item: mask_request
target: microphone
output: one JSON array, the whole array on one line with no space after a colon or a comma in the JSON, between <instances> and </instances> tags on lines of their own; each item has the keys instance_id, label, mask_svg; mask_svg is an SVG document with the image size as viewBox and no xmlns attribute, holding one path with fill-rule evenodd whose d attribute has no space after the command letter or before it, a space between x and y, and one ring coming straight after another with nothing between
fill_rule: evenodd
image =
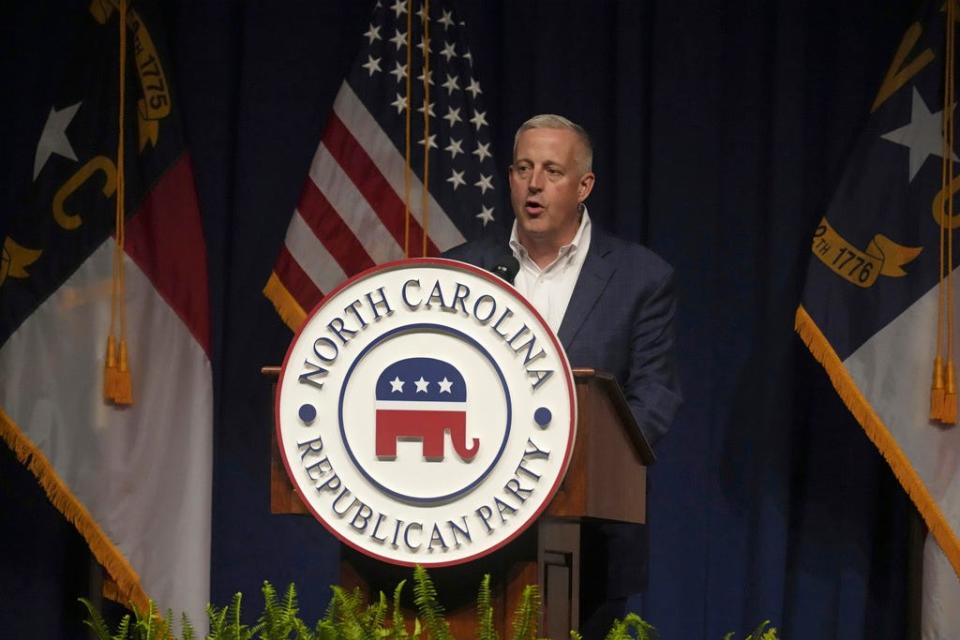
<instances>
[{"instance_id":1,"label":"microphone","mask_svg":"<svg viewBox=\"0 0 960 640\"><path fill-rule=\"evenodd\" d=\"M519 270L520 266L518 261L512 254L504 253L496 262L494 266L489 270L493 273L510 284L514 284L515 277Z\"/></svg>"}]
</instances>

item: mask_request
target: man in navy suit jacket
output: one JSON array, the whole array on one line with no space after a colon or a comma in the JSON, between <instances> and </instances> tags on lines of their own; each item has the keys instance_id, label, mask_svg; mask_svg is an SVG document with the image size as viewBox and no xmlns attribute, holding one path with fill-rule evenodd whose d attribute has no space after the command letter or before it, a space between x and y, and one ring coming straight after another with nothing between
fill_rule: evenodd
<instances>
[{"instance_id":1,"label":"man in navy suit jacket","mask_svg":"<svg viewBox=\"0 0 960 640\"><path fill-rule=\"evenodd\" d=\"M555 329L573 367L587 367L612 373L623 388L627 400L646 439L653 445L668 429L681 402L675 357L673 321L676 307L671 266L646 248L608 235L592 225L584 204L595 183L589 135L578 125L557 115L540 115L525 122L517 132L509 175L512 207L516 217L509 244L490 238L459 246L444 255L492 270L512 253L520 265L515 284Z\"/></svg>"}]
</instances>

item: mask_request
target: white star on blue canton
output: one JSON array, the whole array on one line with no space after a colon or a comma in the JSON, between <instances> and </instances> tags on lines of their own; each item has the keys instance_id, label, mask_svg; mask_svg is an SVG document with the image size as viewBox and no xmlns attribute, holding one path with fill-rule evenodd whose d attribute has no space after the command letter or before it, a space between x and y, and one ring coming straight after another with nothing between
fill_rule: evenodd
<instances>
[{"instance_id":1,"label":"white star on blue canton","mask_svg":"<svg viewBox=\"0 0 960 640\"><path fill-rule=\"evenodd\" d=\"M474 114L472 118L470 118L470 122L474 124L477 131L479 131L481 127L488 124L485 117L485 112L479 112L474 109Z\"/></svg>"},{"instance_id":2,"label":"white star on blue canton","mask_svg":"<svg viewBox=\"0 0 960 640\"><path fill-rule=\"evenodd\" d=\"M52 153L77 162L77 157L66 134L66 129L76 114L82 103L78 102L59 111L52 107L49 113L36 148L33 178L35 180Z\"/></svg>"},{"instance_id":3,"label":"white star on blue canton","mask_svg":"<svg viewBox=\"0 0 960 640\"><path fill-rule=\"evenodd\" d=\"M405 381L401 380L397 375L394 380L390 381L391 387L391 393L398 392L402 392Z\"/></svg>"},{"instance_id":4,"label":"white star on blue canton","mask_svg":"<svg viewBox=\"0 0 960 640\"><path fill-rule=\"evenodd\" d=\"M882 135L883 139L909 147L909 180L912 181L928 157L934 155L943 158L942 110L932 114L915 86L912 95L911 118L910 123L893 131ZM951 149L951 154L954 161L958 159L955 153ZM951 108L955 108L955 103Z\"/></svg>"},{"instance_id":5,"label":"white star on blue canton","mask_svg":"<svg viewBox=\"0 0 960 640\"><path fill-rule=\"evenodd\" d=\"M395 17L399 18L400 15L407 12L407 2L404 0L395 0L394 4L391 8L395 13Z\"/></svg>"},{"instance_id":6,"label":"white star on blue canton","mask_svg":"<svg viewBox=\"0 0 960 640\"><path fill-rule=\"evenodd\" d=\"M470 84L464 91L470 92L473 98L476 99L477 95L482 94L482 91L478 82L476 79L471 78Z\"/></svg>"},{"instance_id":7,"label":"white star on blue canton","mask_svg":"<svg viewBox=\"0 0 960 640\"><path fill-rule=\"evenodd\" d=\"M477 142L477 147L472 153L478 156L480 163L487 157L492 157L492 154L489 150L490 143L481 143Z\"/></svg>"},{"instance_id":8,"label":"white star on blue canton","mask_svg":"<svg viewBox=\"0 0 960 640\"><path fill-rule=\"evenodd\" d=\"M450 152L452 159L456 157L458 153L464 153L462 149L462 141L454 139L451 136L450 142L446 148L445 146L446 151Z\"/></svg>"},{"instance_id":9,"label":"white star on blue canton","mask_svg":"<svg viewBox=\"0 0 960 640\"><path fill-rule=\"evenodd\" d=\"M405 110L406 106L406 102L405 98L402 94L398 93L395 101L390 104L396 108L399 115Z\"/></svg>"},{"instance_id":10,"label":"white star on blue canton","mask_svg":"<svg viewBox=\"0 0 960 640\"><path fill-rule=\"evenodd\" d=\"M494 218L493 214L494 210L492 207L482 206L481 212L475 216L480 219L483 223L484 228L488 223L493 222Z\"/></svg>"},{"instance_id":11,"label":"white star on blue canton","mask_svg":"<svg viewBox=\"0 0 960 640\"><path fill-rule=\"evenodd\" d=\"M461 112L459 107L455 109L451 106L448 106L448 113L442 118L448 121L450 127L452 127L458 122L463 121L459 114Z\"/></svg>"},{"instance_id":12,"label":"white star on blue canton","mask_svg":"<svg viewBox=\"0 0 960 640\"><path fill-rule=\"evenodd\" d=\"M379 25L375 25L371 24L368 31L363 35L368 38L368 45L373 43L374 40L383 40L379 33L381 28Z\"/></svg>"},{"instance_id":13,"label":"white star on blue canton","mask_svg":"<svg viewBox=\"0 0 960 640\"><path fill-rule=\"evenodd\" d=\"M440 381L438 382L440 389L440 393L452 393L451 388L453 383L445 377Z\"/></svg>"},{"instance_id":14,"label":"white star on blue canton","mask_svg":"<svg viewBox=\"0 0 960 640\"><path fill-rule=\"evenodd\" d=\"M381 58L375 58L374 59L372 55L368 55L368 61L364 64L360 66L368 70L369 76L371 76L376 72L382 71L381 70L379 62L380 63Z\"/></svg>"},{"instance_id":15,"label":"white star on blue canton","mask_svg":"<svg viewBox=\"0 0 960 640\"><path fill-rule=\"evenodd\" d=\"M465 171L457 171L453 169L450 176L446 181L452 183L454 191L460 186L465 184L464 175Z\"/></svg>"},{"instance_id":16,"label":"white star on blue canton","mask_svg":"<svg viewBox=\"0 0 960 640\"><path fill-rule=\"evenodd\" d=\"M401 82L403 78L406 78L407 74L407 65L402 65L398 62L395 62L395 69L389 73L395 76L397 83Z\"/></svg>"},{"instance_id":17,"label":"white star on blue canton","mask_svg":"<svg viewBox=\"0 0 960 640\"><path fill-rule=\"evenodd\" d=\"M421 139L418 144L422 145L427 144L429 148L439 148L435 141L436 137L436 134L431 134L427 140Z\"/></svg>"},{"instance_id":18,"label":"white star on blue canton","mask_svg":"<svg viewBox=\"0 0 960 640\"><path fill-rule=\"evenodd\" d=\"M441 18L438 19L437 22L443 25L446 31L451 26L455 23L452 18L452 12L443 9Z\"/></svg>"},{"instance_id":19,"label":"white star on blue canton","mask_svg":"<svg viewBox=\"0 0 960 640\"><path fill-rule=\"evenodd\" d=\"M446 74L447 80L441 86L448 90L448 95L451 95L454 90L460 90L458 83L457 77Z\"/></svg>"},{"instance_id":20,"label":"white star on blue canton","mask_svg":"<svg viewBox=\"0 0 960 640\"><path fill-rule=\"evenodd\" d=\"M427 381L421 376L419 380L414 381L416 386L416 393L421 393L419 392L428 393L428 388L429 382Z\"/></svg>"},{"instance_id":21,"label":"white star on blue canton","mask_svg":"<svg viewBox=\"0 0 960 640\"><path fill-rule=\"evenodd\" d=\"M426 106L427 111L431 117L435 117L434 108L434 102L429 102ZM424 113L425 109L423 104L418 109L419 113Z\"/></svg>"},{"instance_id":22,"label":"white star on blue canton","mask_svg":"<svg viewBox=\"0 0 960 640\"><path fill-rule=\"evenodd\" d=\"M455 47L455 43L446 42L440 54L449 63L451 59L456 56Z\"/></svg>"},{"instance_id":23,"label":"white star on blue canton","mask_svg":"<svg viewBox=\"0 0 960 640\"><path fill-rule=\"evenodd\" d=\"M486 176L481 173L480 179L473 185L480 188L482 194L485 194L488 189L493 190L492 179L492 175Z\"/></svg>"},{"instance_id":24,"label":"white star on blue canton","mask_svg":"<svg viewBox=\"0 0 960 640\"><path fill-rule=\"evenodd\" d=\"M401 31L397 29L394 36L390 40L390 42L394 43L398 52L402 47L406 46L406 33Z\"/></svg>"}]
</instances>

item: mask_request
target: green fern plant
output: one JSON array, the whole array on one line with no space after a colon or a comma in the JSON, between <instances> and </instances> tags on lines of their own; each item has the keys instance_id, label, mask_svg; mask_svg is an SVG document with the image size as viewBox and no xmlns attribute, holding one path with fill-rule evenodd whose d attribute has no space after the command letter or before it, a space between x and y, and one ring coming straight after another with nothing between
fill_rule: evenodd
<instances>
[{"instance_id":1,"label":"green fern plant","mask_svg":"<svg viewBox=\"0 0 960 640\"><path fill-rule=\"evenodd\" d=\"M615 620L610 630L606 636L606 640L649 640L653 640L658 637L655 628L634 613L630 613L621 620Z\"/></svg>"},{"instance_id":2,"label":"green fern plant","mask_svg":"<svg viewBox=\"0 0 960 640\"><path fill-rule=\"evenodd\" d=\"M538 628L541 611L541 605L539 589L536 585L526 585L523 590L520 603L514 613L513 622L513 631L512 640L535 640Z\"/></svg>"},{"instance_id":3,"label":"green fern plant","mask_svg":"<svg viewBox=\"0 0 960 640\"><path fill-rule=\"evenodd\" d=\"M477 598L477 623L476 636L477 640L499 640L494 624L494 612L492 604L490 585L490 575L486 573L481 581Z\"/></svg>"},{"instance_id":4,"label":"green fern plant","mask_svg":"<svg viewBox=\"0 0 960 640\"><path fill-rule=\"evenodd\" d=\"M426 571L421 565L417 565L414 570L414 600L423 622L424 627L432 640L454 640L448 624L444 616L444 610L438 600L435 586Z\"/></svg>"},{"instance_id":5,"label":"green fern plant","mask_svg":"<svg viewBox=\"0 0 960 640\"><path fill-rule=\"evenodd\" d=\"M770 623L770 620L765 620L752 632L743 640L780 640L775 627L769 627ZM725 635L723 640L735 640L734 632L729 632Z\"/></svg>"}]
</instances>

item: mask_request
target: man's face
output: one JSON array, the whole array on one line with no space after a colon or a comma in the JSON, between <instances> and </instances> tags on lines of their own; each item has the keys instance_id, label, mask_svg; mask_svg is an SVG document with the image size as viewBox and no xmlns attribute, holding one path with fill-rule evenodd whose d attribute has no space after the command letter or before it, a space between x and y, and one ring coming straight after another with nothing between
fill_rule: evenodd
<instances>
[{"instance_id":1,"label":"man's face","mask_svg":"<svg viewBox=\"0 0 960 640\"><path fill-rule=\"evenodd\" d=\"M583 174L578 160L584 149L576 133L568 129L534 128L522 132L517 142L513 163L510 168L511 203L517 220L519 240L525 245L534 244L558 249L572 241L579 227L578 204L587 198L593 186L594 176L591 172Z\"/></svg>"}]
</instances>

